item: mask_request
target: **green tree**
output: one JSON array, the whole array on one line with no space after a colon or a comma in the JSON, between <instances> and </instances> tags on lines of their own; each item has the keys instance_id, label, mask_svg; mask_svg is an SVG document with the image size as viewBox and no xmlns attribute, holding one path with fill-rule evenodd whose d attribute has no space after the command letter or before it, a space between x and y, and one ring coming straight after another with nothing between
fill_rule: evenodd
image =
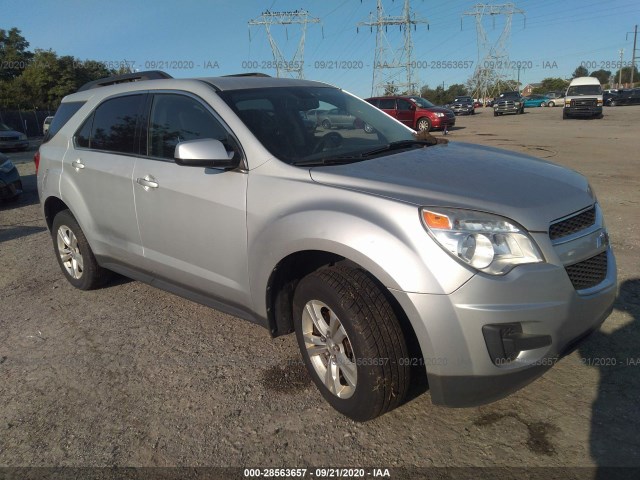
<instances>
[{"instance_id":1,"label":"green tree","mask_svg":"<svg viewBox=\"0 0 640 480\"><path fill-rule=\"evenodd\" d=\"M621 81L621 83L625 84L631 82L631 66L621 68L622 74L620 78L620 69L615 73L615 77L614 81L617 82ZM634 73L633 75L634 83L640 82L640 76L637 67L634 66Z\"/></svg>"},{"instance_id":2,"label":"green tree","mask_svg":"<svg viewBox=\"0 0 640 480\"><path fill-rule=\"evenodd\" d=\"M559 78L548 77L548 78L543 79L540 86L535 88L531 93L542 94L553 91L565 91L569 84L565 79Z\"/></svg>"},{"instance_id":3,"label":"green tree","mask_svg":"<svg viewBox=\"0 0 640 480\"><path fill-rule=\"evenodd\" d=\"M589 74L588 70L583 66L578 66L574 71L572 75L572 79L573 78L588 76Z\"/></svg>"},{"instance_id":4,"label":"green tree","mask_svg":"<svg viewBox=\"0 0 640 480\"><path fill-rule=\"evenodd\" d=\"M398 89L393 83L390 83L385 85L384 91L384 95L387 96L391 96L398 95L399 90Z\"/></svg>"},{"instance_id":5,"label":"green tree","mask_svg":"<svg viewBox=\"0 0 640 480\"><path fill-rule=\"evenodd\" d=\"M6 80L11 80L19 76L31 61L33 54L27 50L29 44L21 34L20 30L14 27L9 30L0 29L0 64L3 68L0 68L0 82Z\"/></svg>"},{"instance_id":6,"label":"green tree","mask_svg":"<svg viewBox=\"0 0 640 480\"><path fill-rule=\"evenodd\" d=\"M600 69L601 70L594 71L590 73L590 76L597 78L600 82L602 86L608 83L612 73L611 71Z\"/></svg>"}]
</instances>

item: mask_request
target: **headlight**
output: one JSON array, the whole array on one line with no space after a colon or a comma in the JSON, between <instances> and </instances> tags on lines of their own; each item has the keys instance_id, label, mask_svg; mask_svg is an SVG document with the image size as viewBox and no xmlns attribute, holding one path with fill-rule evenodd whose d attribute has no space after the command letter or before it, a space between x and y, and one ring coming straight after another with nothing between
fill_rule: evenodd
<instances>
[{"instance_id":1,"label":"headlight","mask_svg":"<svg viewBox=\"0 0 640 480\"><path fill-rule=\"evenodd\" d=\"M435 112L435 116L438 117L444 117L445 115L444 113L440 112Z\"/></svg>"},{"instance_id":2,"label":"headlight","mask_svg":"<svg viewBox=\"0 0 640 480\"><path fill-rule=\"evenodd\" d=\"M4 173L8 173L15 168L14 167L13 163L9 160L7 160L1 164L0 165L0 172Z\"/></svg>"},{"instance_id":3,"label":"headlight","mask_svg":"<svg viewBox=\"0 0 640 480\"><path fill-rule=\"evenodd\" d=\"M514 102L515 107L516 106L518 106L522 103L520 102L516 102L518 101Z\"/></svg>"},{"instance_id":4,"label":"headlight","mask_svg":"<svg viewBox=\"0 0 640 480\"><path fill-rule=\"evenodd\" d=\"M456 259L482 272L494 275L504 275L517 265L542 262L543 258L535 242L523 228L506 218L491 214L469 210L448 208L427 209L423 208L421 212L423 223L427 230L440 246Z\"/></svg>"},{"instance_id":5,"label":"headlight","mask_svg":"<svg viewBox=\"0 0 640 480\"><path fill-rule=\"evenodd\" d=\"M27 140L27 136L26 135L21 133L19 136L19 140Z\"/></svg>"}]
</instances>

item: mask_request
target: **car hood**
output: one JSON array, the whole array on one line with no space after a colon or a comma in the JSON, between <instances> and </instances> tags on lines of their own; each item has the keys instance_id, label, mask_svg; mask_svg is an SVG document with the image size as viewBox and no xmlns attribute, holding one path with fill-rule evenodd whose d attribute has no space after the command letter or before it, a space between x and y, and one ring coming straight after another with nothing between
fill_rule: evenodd
<instances>
[{"instance_id":1,"label":"car hood","mask_svg":"<svg viewBox=\"0 0 640 480\"><path fill-rule=\"evenodd\" d=\"M429 108L422 108L419 110L425 110L430 112L439 113L443 113L445 114L450 111L450 109L443 107L431 107Z\"/></svg>"},{"instance_id":2,"label":"car hood","mask_svg":"<svg viewBox=\"0 0 640 480\"><path fill-rule=\"evenodd\" d=\"M345 165L310 168L311 178L317 183L369 193L420 206L459 207L495 213L512 219L531 231L547 231L550 222L593 204L595 200L586 179L576 172L554 164L525 155L494 148L456 142L419 149Z\"/></svg>"}]
</instances>

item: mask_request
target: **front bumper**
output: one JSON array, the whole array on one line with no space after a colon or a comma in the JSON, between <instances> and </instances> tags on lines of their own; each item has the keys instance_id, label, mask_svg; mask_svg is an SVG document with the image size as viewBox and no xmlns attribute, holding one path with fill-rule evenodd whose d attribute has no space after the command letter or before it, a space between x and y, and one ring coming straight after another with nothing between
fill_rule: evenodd
<instances>
[{"instance_id":1,"label":"front bumper","mask_svg":"<svg viewBox=\"0 0 640 480\"><path fill-rule=\"evenodd\" d=\"M29 140L0 140L0 150L25 150L29 148Z\"/></svg>"},{"instance_id":2,"label":"front bumper","mask_svg":"<svg viewBox=\"0 0 640 480\"><path fill-rule=\"evenodd\" d=\"M450 117L447 116L443 117L435 117L432 121L432 127L436 129L444 128L445 126L448 128L455 126L456 121L454 116Z\"/></svg>"},{"instance_id":3,"label":"front bumper","mask_svg":"<svg viewBox=\"0 0 640 480\"><path fill-rule=\"evenodd\" d=\"M497 105L499 106L494 106L494 112L496 112L502 114L517 114L521 111L523 107L521 105L517 106L511 105Z\"/></svg>"},{"instance_id":4,"label":"front bumper","mask_svg":"<svg viewBox=\"0 0 640 480\"><path fill-rule=\"evenodd\" d=\"M570 107L564 106L564 115L570 117L594 117L602 115L603 110L603 106L580 106Z\"/></svg>"},{"instance_id":5,"label":"front bumper","mask_svg":"<svg viewBox=\"0 0 640 480\"><path fill-rule=\"evenodd\" d=\"M473 113L474 109L473 107L453 107L452 110L456 115L469 115Z\"/></svg>"},{"instance_id":6,"label":"front bumper","mask_svg":"<svg viewBox=\"0 0 640 480\"><path fill-rule=\"evenodd\" d=\"M500 399L528 384L556 363L558 359L599 326L611 312L616 294L616 263L611 249L607 248L607 270L605 279L587 294L577 292L563 266L546 263L519 266L501 278L478 273L451 295L432 295L392 291L412 321L422 350L433 403L454 407L475 406ZM521 351L512 362L496 363L492 360L483 332L483 325L519 324L525 334L551 337L550 344L536 349Z\"/></svg>"}]
</instances>

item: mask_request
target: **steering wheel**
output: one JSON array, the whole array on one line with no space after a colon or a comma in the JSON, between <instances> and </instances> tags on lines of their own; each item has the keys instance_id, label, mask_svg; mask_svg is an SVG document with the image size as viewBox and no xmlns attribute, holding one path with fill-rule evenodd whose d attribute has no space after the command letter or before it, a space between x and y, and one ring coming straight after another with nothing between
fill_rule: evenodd
<instances>
[{"instance_id":1,"label":"steering wheel","mask_svg":"<svg viewBox=\"0 0 640 480\"><path fill-rule=\"evenodd\" d=\"M339 133L335 132L329 132L319 139L318 143L317 143L312 152L312 154L318 153L324 151L326 148L331 149L339 147L343 141L343 137Z\"/></svg>"}]
</instances>

